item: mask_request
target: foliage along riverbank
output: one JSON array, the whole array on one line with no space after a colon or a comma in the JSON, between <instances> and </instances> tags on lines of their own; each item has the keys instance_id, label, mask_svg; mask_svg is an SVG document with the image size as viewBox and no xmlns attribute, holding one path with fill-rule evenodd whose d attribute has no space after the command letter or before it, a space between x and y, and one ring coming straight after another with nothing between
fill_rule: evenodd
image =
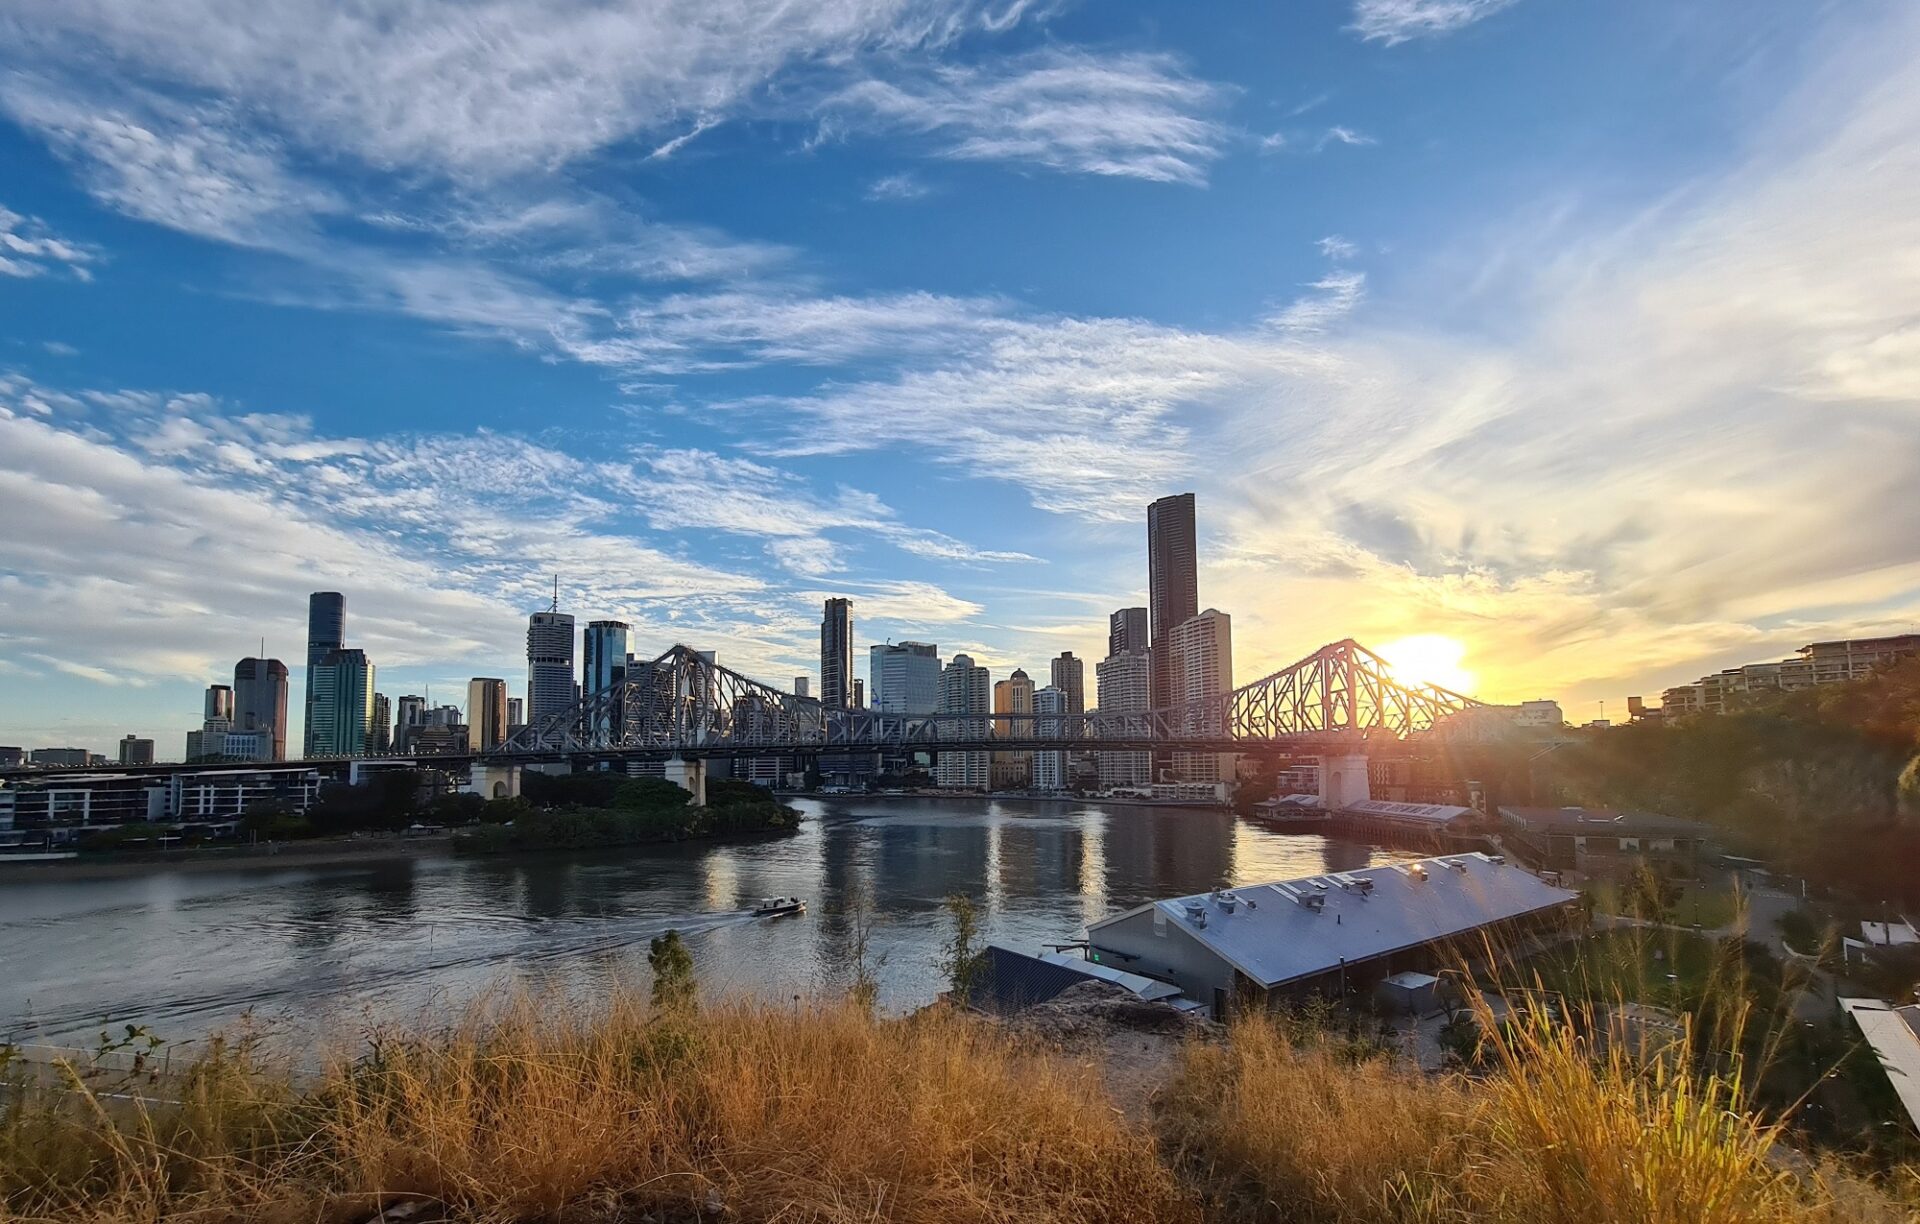
<instances>
[{"instance_id":1,"label":"foliage along riverbank","mask_svg":"<svg viewBox=\"0 0 1920 1224\"><path fill-rule=\"evenodd\" d=\"M751 834L791 832L799 826L800 812L775 801L770 791L750 783L718 778L709 781L706 806L691 805L686 790L660 779L631 779L616 775L573 775L553 777L528 774L522 799L490 801L479 825L459 831L454 840L455 849L474 853L585 848L669 842Z\"/></svg>"}]
</instances>

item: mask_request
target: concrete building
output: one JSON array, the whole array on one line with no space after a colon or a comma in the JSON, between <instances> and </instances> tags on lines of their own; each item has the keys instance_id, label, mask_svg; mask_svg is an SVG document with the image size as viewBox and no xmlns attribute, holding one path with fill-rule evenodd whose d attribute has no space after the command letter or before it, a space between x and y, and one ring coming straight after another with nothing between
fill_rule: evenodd
<instances>
[{"instance_id":1,"label":"concrete building","mask_svg":"<svg viewBox=\"0 0 1920 1224\"><path fill-rule=\"evenodd\" d=\"M183 772L168 779L168 818L185 823L223 824L237 821L250 807L271 802L297 813L305 812L316 799L323 780L318 770L300 765L281 765L270 767Z\"/></svg>"},{"instance_id":2,"label":"concrete building","mask_svg":"<svg viewBox=\"0 0 1920 1224\"><path fill-rule=\"evenodd\" d=\"M1062 692L1066 705L1065 713L1080 714L1085 712L1084 662L1069 651L1064 651L1050 662L1049 684Z\"/></svg>"},{"instance_id":3,"label":"concrete building","mask_svg":"<svg viewBox=\"0 0 1920 1224\"><path fill-rule=\"evenodd\" d=\"M993 752L990 768L992 790L1024 789L1032 784L1032 752L1020 751ZM993 685L993 709L995 714L1033 714L1034 685L1025 670L1017 669L1006 679ZM1030 720L997 718L994 723L994 737L999 738L1027 738L1033 729Z\"/></svg>"},{"instance_id":4,"label":"concrete building","mask_svg":"<svg viewBox=\"0 0 1920 1224\"><path fill-rule=\"evenodd\" d=\"M873 710L884 713L917 716L937 712L941 701L941 664L936 644L908 641L871 645L869 653L870 702Z\"/></svg>"},{"instance_id":5,"label":"concrete building","mask_svg":"<svg viewBox=\"0 0 1920 1224\"><path fill-rule=\"evenodd\" d=\"M527 639L527 715L535 724L568 710L577 699L574 671L575 628L573 615L558 612L556 608L530 615Z\"/></svg>"},{"instance_id":6,"label":"concrete building","mask_svg":"<svg viewBox=\"0 0 1920 1224\"><path fill-rule=\"evenodd\" d=\"M235 729L244 732L267 732L269 739L269 760L285 760L288 723L289 670L279 659L249 657L241 660L235 666L233 687L234 699L233 722Z\"/></svg>"},{"instance_id":7,"label":"concrete building","mask_svg":"<svg viewBox=\"0 0 1920 1224\"><path fill-rule=\"evenodd\" d=\"M360 756L369 754L373 745L375 669L363 650L345 648L331 651L309 673L309 720L306 739L310 756Z\"/></svg>"},{"instance_id":8,"label":"concrete building","mask_svg":"<svg viewBox=\"0 0 1920 1224\"><path fill-rule=\"evenodd\" d=\"M855 709L867 709L867 703L865 683L862 678L855 677L852 683L851 707Z\"/></svg>"},{"instance_id":9,"label":"concrete building","mask_svg":"<svg viewBox=\"0 0 1920 1224\"><path fill-rule=\"evenodd\" d=\"M329 654L345 648L344 627L344 595L338 592L315 592L310 595L304 702L303 739L303 756L326 755L316 751L315 673Z\"/></svg>"},{"instance_id":10,"label":"concrete building","mask_svg":"<svg viewBox=\"0 0 1920 1224\"><path fill-rule=\"evenodd\" d=\"M1814 642L1800 648L1794 658L1748 664L1703 677L1692 684L1665 689L1658 713L1663 717L1702 713L1720 713L1757 697L1859 679L1900 661L1920 654L1920 633L1882 637Z\"/></svg>"},{"instance_id":11,"label":"concrete building","mask_svg":"<svg viewBox=\"0 0 1920 1224\"><path fill-rule=\"evenodd\" d=\"M509 697L507 704L508 711L507 717L509 733L525 725L524 706L524 699L516 697Z\"/></svg>"},{"instance_id":12,"label":"concrete building","mask_svg":"<svg viewBox=\"0 0 1920 1224\"><path fill-rule=\"evenodd\" d=\"M804 675L799 675L794 677L792 693L795 697L806 698L811 698L811 677Z\"/></svg>"},{"instance_id":13,"label":"concrete building","mask_svg":"<svg viewBox=\"0 0 1920 1224\"><path fill-rule=\"evenodd\" d=\"M1180 705L1226 696L1233 688L1231 617L1215 609L1208 609L1176 625L1168 636L1166 677L1171 704ZM1236 753L1173 753L1172 765L1175 778L1183 781L1234 782ZM1184 732L1199 735L1224 735L1228 730L1224 703L1185 712Z\"/></svg>"},{"instance_id":14,"label":"concrete building","mask_svg":"<svg viewBox=\"0 0 1920 1224\"><path fill-rule=\"evenodd\" d=\"M416 729L426 724L426 699L419 695L409 694L400 696L395 702L392 741L394 753L403 755L413 751L412 738Z\"/></svg>"},{"instance_id":15,"label":"concrete building","mask_svg":"<svg viewBox=\"0 0 1920 1224\"><path fill-rule=\"evenodd\" d=\"M941 673L940 714L979 715L946 728L951 734L973 738L984 738L990 733L991 687L988 669L976 665L970 655L956 653ZM990 754L982 751L943 751L938 754L935 776L939 786L953 789L986 790L990 784Z\"/></svg>"},{"instance_id":16,"label":"concrete building","mask_svg":"<svg viewBox=\"0 0 1920 1224\"><path fill-rule=\"evenodd\" d=\"M123 766L152 764L154 760L154 741L149 738L141 738L128 733L119 743L118 754L118 763Z\"/></svg>"},{"instance_id":17,"label":"concrete building","mask_svg":"<svg viewBox=\"0 0 1920 1224\"><path fill-rule=\"evenodd\" d=\"M1149 623L1149 610L1144 607L1129 607L1119 609L1110 614L1108 656L1131 653L1147 654L1151 646Z\"/></svg>"},{"instance_id":18,"label":"concrete building","mask_svg":"<svg viewBox=\"0 0 1920 1224\"><path fill-rule=\"evenodd\" d=\"M1148 506L1149 625L1154 663L1152 694L1155 708L1173 704L1175 688L1170 674L1172 637L1177 627L1198 614L1196 522L1195 496L1190 493L1162 497Z\"/></svg>"},{"instance_id":19,"label":"concrete building","mask_svg":"<svg viewBox=\"0 0 1920 1224\"><path fill-rule=\"evenodd\" d=\"M467 718L469 751L484 752L498 747L505 741L508 721L506 683L504 679L475 677L469 680Z\"/></svg>"},{"instance_id":20,"label":"concrete building","mask_svg":"<svg viewBox=\"0 0 1920 1224\"><path fill-rule=\"evenodd\" d=\"M28 763L34 766L51 768L68 767L85 767L94 763L95 754L85 749L72 747L33 748L28 755Z\"/></svg>"},{"instance_id":21,"label":"concrete building","mask_svg":"<svg viewBox=\"0 0 1920 1224\"><path fill-rule=\"evenodd\" d=\"M224 723L230 726L234 720L234 690L228 685L215 684L208 686L205 692L203 704L203 721L210 723Z\"/></svg>"},{"instance_id":22,"label":"concrete building","mask_svg":"<svg viewBox=\"0 0 1920 1224\"><path fill-rule=\"evenodd\" d=\"M1222 1017L1234 1007L1271 1005L1316 994L1339 998L1368 994L1395 973L1429 970L1477 957L1484 940L1502 947L1574 920L1578 896L1494 857L1472 853L1250 886L1153 902L1088 926L1089 958L1122 970L1174 984Z\"/></svg>"},{"instance_id":23,"label":"concrete building","mask_svg":"<svg viewBox=\"0 0 1920 1224\"><path fill-rule=\"evenodd\" d=\"M1049 719L1046 715L1064 715L1071 712L1068 693L1054 685L1049 685L1033 692L1034 736L1041 739L1065 739L1068 731L1065 721L1059 718ZM1041 751L1032 754L1032 787L1044 791L1064 791L1070 787L1067 751Z\"/></svg>"},{"instance_id":24,"label":"concrete building","mask_svg":"<svg viewBox=\"0 0 1920 1224\"><path fill-rule=\"evenodd\" d=\"M371 755L386 756L392 752L392 703L386 694L376 692L374 696L370 729Z\"/></svg>"},{"instance_id":25,"label":"concrete building","mask_svg":"<svg viewBox=\"0 0 1920 1224\"><path fill-rule=\"evenodd\" d=\"M1520 727L1557 729L1565 725L1564 713L1558 702L1551 700L1531 700L1521 702L1514 717L1514 724Z\"/></svg>"},{"instance_id":26,"label":"concrete building","mask_svg":"<svg viewBox=\"0 0 1920 1224\"><path fill-rule=\"evenodd\" d=\"M1096 666L1097 710L1103 716L1122 717L1138 714L1137 728L1144 734L1147 729L1146 715L1151 709L1151 654L1144 652L1129 652L1110 656ZM1153 781L1152 753L1143 751L1102 751L1097 754L1098 777L1103 788L1146 785ZM1136 724L1118 724L1130 728Z\"/></svg>"},{"instance_id":27,"label":"concrete building","mask_svg":"<svg viewBox=\"0 0 1920 1224\"><path fill-rule=\"evenodd\" d=\"M1599 872L1616 870L1642 860L1662 864L1688 877L1696 874L1702 847L1711 830L1702 824L1657 814L1608 809L1525 807L1500 806L1499 815L1507 839L1528 859L1548 869Z\"/></svg>"},{"instance_id":28,"label":"concrete building","mask_svg":"<svg viewBox=\"0 0 1920 1224\"><path fill-rule=\"evenodd\" d=\"M26 750L20 746L0 746L0 769L15 769L24 765L26 760Z\"/></svg>"},{"instance_id":29,"label":"concrete building","mask_svg":"<svg viewBox=\"0 0 1920 1224\"><path fill-rule=\"evenodd\" d=\"M89 831L130 823L157 823L170 817L169 784L167 778L81 774L37 779L20 779L0 787L0 830L7 830L7 841L17 844L62 844L76 840Z\"/></svg>"},{"instance_id":30,"label":"concrete building","mask_svg":"<svg viewBox=\"0 0 1920 1224\"><path fill-rule=\"evenodd\" d=\"M821 704L825 709L845 709L849 706L852 690L853 623L850 598L832 597L825 600L820 633Z\"/></svg>"}]
</instances>

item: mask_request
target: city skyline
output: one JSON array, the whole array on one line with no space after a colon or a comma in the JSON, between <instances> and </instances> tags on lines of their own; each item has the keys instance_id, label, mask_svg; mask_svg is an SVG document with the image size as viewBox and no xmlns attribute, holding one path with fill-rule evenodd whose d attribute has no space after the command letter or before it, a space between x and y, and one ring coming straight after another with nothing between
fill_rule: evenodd
<instances>
[{"instance_id":1,"label":"city skyline","mask_svg":"<svg viewBox=\"0 0 1920 1224\"><path fill-rule=\"evenodd\" d=\"M822 599L856 602L859 642L921 641L1039 681L1062 649L1099 667L1113 610L1150 605L1139 508L1178 491L1199 495L1198 588L1233 620L1235 676L1247 680L1350 636L1493 702L1556 697L1574 722L1813 641L1911 632L1920 622L1910 516L1920 281L1897 255L1920 238L1919 100L1920 17L1909 6L1757 4L1721 24L1644 0L1612 6L1362 0L1207 22L1132 5L826 5L820 22L753 25L751 5L718 5L695 33L663 27L639 4L593 29L568 5L502 0L483 29L413 9L385 42L269 4L242 30L195 0L153 29L135 5L23 3L0 50L0 320L0 744L115 746L129 732L177 753L209 686L247 657L286 659L302 724L303 593L336 590L388 697L525 675L524 634L556 571L571 616L628 623L641 656L682 641L768 679L814 670ZM424 48L418 72L395 73L386 45Z\"/></svg>"}]
</instances>

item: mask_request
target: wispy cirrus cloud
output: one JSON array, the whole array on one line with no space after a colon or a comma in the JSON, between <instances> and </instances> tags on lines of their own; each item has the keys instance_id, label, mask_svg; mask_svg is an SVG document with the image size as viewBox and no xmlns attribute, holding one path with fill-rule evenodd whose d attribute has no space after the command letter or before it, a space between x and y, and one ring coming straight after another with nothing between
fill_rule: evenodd
<instances>
[{"instance_id":1,"label":"wispy cirrus cloud","mask_svg":"<svg viewBox=\"0 0 1920 1224\"><path fill-rule=\"evenodd\" d=\"M923 198L931 193L931 188L920 178L908 172L902 172L883 176L872 181L866 188L865 198L871 201L905 201Z\"/></svg>"},{"instance_id":2,"label":"wispy cirrus cloud","mask_svg":"<svg viewBox=\"0 0 1920 1224\"><path fill-rule=\"evenodd\" d=\"M933 139L937 155L955 160L1023 162L1061 171L1200 185L1205 183L1208 165L1222 155L1230 133L1214 116L1223 100L1221 88L1189 75L1179 61L1166 55L1139 53L1097 55L1083 51L1054 48L990 65L937 65L922 73L868 79L839 91L826 102L826 111L852 125L901 130Z\"/></svg>"},{"instance_id":3,"label":"wispy cirrus cloud","mask_svg":"<svg viewBox=\"0 0 1920 1224\"><path fill-rule=\"evenodd\" d=\"M1517 0L1355 0L1353 28L1365 40L1383 42L1390 46L1418 38L1444 35L1489 17L1513 4Z\"/></svg>"},{"instance_id":4,"label":"wispy cirrus cloud","mask_svg":"<svg viewBox=\"0 0 1920 1224\"><path fill-rule=\"evenodd\" d=\"M100 261L100 253L92 246L60 237L40 219L19 214L0 204L0 275L24 279L61 272L81 280L91 280L91 266Z\"/></svg>"}]
</instances>

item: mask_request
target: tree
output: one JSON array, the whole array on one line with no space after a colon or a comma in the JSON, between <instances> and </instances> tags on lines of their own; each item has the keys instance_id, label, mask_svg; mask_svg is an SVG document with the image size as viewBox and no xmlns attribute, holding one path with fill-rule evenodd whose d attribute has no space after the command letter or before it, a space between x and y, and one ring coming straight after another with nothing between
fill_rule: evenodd
<instances>
[{"instance_id":1,"label":"tree","mask_svg":"<svg viewBox=\"0 0 1920 1224\"><path fill-rule=\"evenodd\" d=\"M676 1014L694 1010L697 1000L697 987L693 958L676 930L670 930L650 942L648 961L653 974L652 1005L657 1013Z\"/></svg>"},{"instance_id":2,"label":"tree","mask_svg":"<svg viewBox=\"0 0 1920 1224\"><path fill-rule=\"evenodd\" d=\"M692 797L689 792L673 782L655 778L637 778L623 781L614 792L609 802L602 805L620 810L642 812L678 810L687 806Z\"/></svg>"},{"instance_id":3,"label":"tree","mask_svg":"<svg viewBox=\"0 0 1920 1224\"><path fill-rule=\"evenodd\" d=\"M856 879L847 887L843 911L848 925L849 947L848 955L853 967L853 979L849 989L855 1004L870 1011L879 993L875 971L877 964L885 962L883 957L876 961L871 952L871 939L874 917L871 891L864 881Z\"/></svg>"},{"instance_id":4,"label":"tree","mask_svg":"<svg viewBox=\"0 0 1920 1224\"><path fill-rule=\"evenodd\" d=\"M977 910L972 900L961 893L947 896L944 905L953 920L953 929L940 968L949 979L952 998L956 1004L965 1005L984 959L984 952L976 947L978 932Z\"/></svg>"}]
</instances>

